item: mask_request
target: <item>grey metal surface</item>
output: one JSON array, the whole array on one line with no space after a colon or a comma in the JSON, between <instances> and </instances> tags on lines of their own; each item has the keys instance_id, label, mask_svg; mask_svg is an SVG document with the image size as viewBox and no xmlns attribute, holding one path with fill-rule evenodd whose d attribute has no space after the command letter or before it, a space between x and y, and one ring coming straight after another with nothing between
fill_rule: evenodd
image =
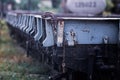
<instances>
[{"instance_id":1,"label":"grey metal surface","mask_svg":"<svg viewBox=\"0 0 120 80\"><path fill-rule=\"evenodd\" d=\"M73 41L73 37L72 39L73 36L71 36L71 31L76 35L74 36L76 41L78 45L79 44L102 44L105 42L103 41L107 36L108 40L108 44L116 44L118 41L118 23L119 25L118 21L114 20L116 21L107 20L105 21L101 21L97 20L95 21L81 20L66 20L65 23L65 31L64 29L65 38L69 44L70 41Z\"/></svg>"},{"instance_id":2,"label":"grey metal surface","mask_svg":"<svg viewBox=\"0 0 120 80\"><path fill-rule=\"evenodd\" d=\"M41 38L43 34L43 31L42 26L43 28L42 23L42 19L41 18L37 18L37 32L35 36L34 37L35 41L41 40L39 39Z\"/></svg>"}]
</instances>

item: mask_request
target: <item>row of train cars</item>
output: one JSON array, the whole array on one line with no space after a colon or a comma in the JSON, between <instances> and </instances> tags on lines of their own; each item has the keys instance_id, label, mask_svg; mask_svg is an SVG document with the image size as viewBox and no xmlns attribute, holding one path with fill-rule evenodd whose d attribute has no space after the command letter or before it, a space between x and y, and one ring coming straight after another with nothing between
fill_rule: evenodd
<instances>
[{"instance_id":1,"label":"row of train cars","mask_svg":"<svg viewBox=\"0 0 120 80\"><path fill-rule=\"evenodd\" d=\"M55 14L48 12L43 13L39 12L16 11L15 11L9 11L6 16L6 20L10 33L11 37L17 41L19 45L23 47L27 52L27 56L31 56L35 59L41 62L43 62L48 64L58 73L50 75L49 79L54 80L120 80L120 19L119 17L111 16L112 17L104 16L105 17L99 16L87 16L87 17L74 14Z\"/></svg>"}]
</instances>

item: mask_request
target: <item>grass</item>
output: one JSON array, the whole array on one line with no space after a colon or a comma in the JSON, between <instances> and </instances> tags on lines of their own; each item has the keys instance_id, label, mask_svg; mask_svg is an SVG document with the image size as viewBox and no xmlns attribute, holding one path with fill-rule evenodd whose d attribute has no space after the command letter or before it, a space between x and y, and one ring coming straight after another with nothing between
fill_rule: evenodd
<instances>
[{"instance_id":1,"label":"grass","mask_svg":"<svg viewBox=\"0 0 120 80\"><path fill-rule=\"evenodd\" d=\"M11 39L9 35L9 31L4 21L2 19L0 22L0 80L48 80L48 75L47 73L51 70L46 65L33 60L31 57L26 57L26 51L22 49L22 48L18 46L15 40Z\"/></svg>"}]
</instances>

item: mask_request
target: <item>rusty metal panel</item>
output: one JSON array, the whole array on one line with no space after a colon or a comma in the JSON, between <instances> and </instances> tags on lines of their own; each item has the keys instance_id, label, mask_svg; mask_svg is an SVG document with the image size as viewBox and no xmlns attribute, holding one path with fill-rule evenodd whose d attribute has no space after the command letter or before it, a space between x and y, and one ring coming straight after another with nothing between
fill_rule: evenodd
<instances>
[{"instance_id":1,"label":"rusty metal panel","mask_svg":"<svg viewBox=\"0 0 120 80\"><path fill-rule=\"evenodd\" d=\"M64 28L64 21L59 21L58 26L57 41L57 46L61 47L62 45L63 47L63 40Z\"/></svg>"}]
</instances>

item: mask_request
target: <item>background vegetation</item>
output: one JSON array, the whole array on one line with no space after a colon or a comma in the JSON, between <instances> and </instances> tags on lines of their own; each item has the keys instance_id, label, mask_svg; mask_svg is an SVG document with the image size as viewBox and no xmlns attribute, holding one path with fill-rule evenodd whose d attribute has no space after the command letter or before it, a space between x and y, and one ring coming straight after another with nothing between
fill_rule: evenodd
<instances>
[{"instance_id":1,"label":"background vegetation","mask_svg":"<svg viewBox=\"0 0 120 80\"><path fill-rule=\"evenodd\" d=\"M25 56L26 53L22 48L17 45L15 40L11 39L9 36L9 32L7 26L6 26L4 21L0 21L0 34L1 32L0 39L0 80L48 80L48 75L50 71L50 68L45 64L40 63L36 61L34 61L30 56L29 58Z\"/></svg>"}]
</instances>

